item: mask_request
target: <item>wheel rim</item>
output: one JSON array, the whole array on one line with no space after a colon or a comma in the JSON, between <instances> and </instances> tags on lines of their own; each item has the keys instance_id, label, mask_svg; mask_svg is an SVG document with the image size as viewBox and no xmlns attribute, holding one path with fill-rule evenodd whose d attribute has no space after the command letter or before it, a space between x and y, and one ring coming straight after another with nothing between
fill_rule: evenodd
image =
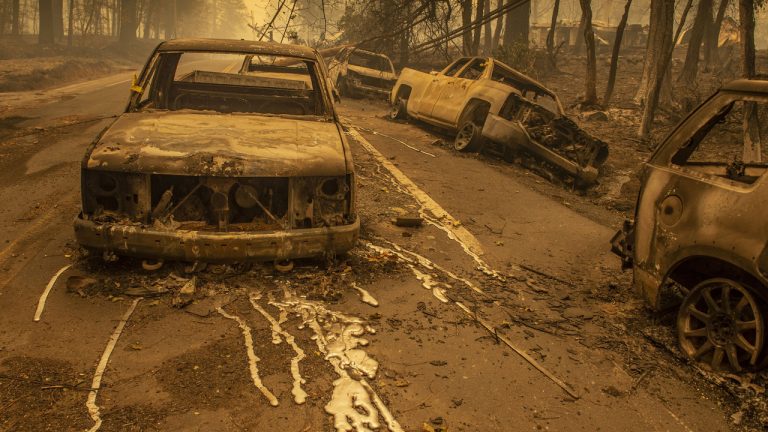
<instances>
[{"instance_id":1,"label":"wheel rim","mask_svg":"<svg viewBox=\"0 0 768 432\"><path fill-rule=\"evenodd\" d=\"M455 148L458 150L462 150L466 148L471 142L474 137L475 133L475 126L471 122L465 124L459 131L456 137L455 142Z\"/></svg>"},{"instance_id":2,"label":"wheel rim","mask_svg":"<svg viewBox=\"0 0 768 432\"><path fill-rule=\"evenodd\" d=\"M693 360L707 365L714 370L728 370L739 372L746 367L755 366L764 347L764 333L763 318L760 306L752 294L743 286L733 281L725 279L715 279L705 282L694 288L686 298L681 306L677 322L679 340L683 352Z\"/></svg>"}]
</instances>

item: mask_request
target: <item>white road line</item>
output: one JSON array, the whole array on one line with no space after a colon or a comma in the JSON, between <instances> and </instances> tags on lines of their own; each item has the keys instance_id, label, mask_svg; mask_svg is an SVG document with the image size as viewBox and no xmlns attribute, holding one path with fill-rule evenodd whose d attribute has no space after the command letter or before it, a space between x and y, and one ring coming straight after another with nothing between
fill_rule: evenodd
<instances>
[{"instance_id":1,"label":"white road line","mask_svg":"<svg viewBox=\"0 0 768 432\"><path fill-rule=\"evenodd\" d=\"M40 298L38 304L34 318L34 322L39 322L42 314L44 310L48 295L52 289L59 277L67 270L72 267L70 265L66 265L57 272L50 280Z\"/></svg>"},{"instance_id":2,"label":"white road line","mask_svg":"<svg viewBox=\"0 0 768 432\"><path fill-rule=\"evenodd\" d=\"M363 146L405 189L422 207L421 214L428 223L445 232L449 238L457 242L464 250L478 265L483 274L499 278L503 278L497 271L492 269L481 257L484 253L481 244L474 235L462 226L461 222L457 220L385 157L352 126L348 126L349 134ZM432 216L426 214L427 210Z\"/></svg>"},{"instance_id":3,"label":"white road line","mask_svg":"<svg viewBox=\"0 0 768 432\"><path fill-rule=\"evenodd\" d=\"M102 378L109 361L112 352L127 322L135 310L137 305L143 298L136 298L133 302L122 318L112 334L104 351L95 372L91 386L91 390L86 403L91 419L94 421L94 425L89 429L89 432L97 432L101 426L102 422L100 415L100 411L96 401L97 394L100 388Z\"/></svg>"},{"instance_id":4,"label":"white road line","mask_svg":"<svg viewBox=\"0 0 768 432\"><path fill-rule=\"evenodd\" d=\"M250 327L240 317L228 314L220 307L217 308L217 312L226 318L237 322L242 332L246 348L250 373L254 384L268 400L272 406L278 406L278 400L271 391L264 386L260 378L257 364L260 360L256 355L254 351L254 345Z\"/></svg>"}]
</instances>

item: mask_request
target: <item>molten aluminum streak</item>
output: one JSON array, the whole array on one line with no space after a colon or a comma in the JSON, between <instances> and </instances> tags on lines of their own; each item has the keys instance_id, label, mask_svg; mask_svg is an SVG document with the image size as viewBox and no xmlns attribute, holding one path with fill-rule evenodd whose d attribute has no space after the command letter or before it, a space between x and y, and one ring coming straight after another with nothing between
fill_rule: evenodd
<instances>
[{"instance_id":1,"label":"molten aluminum streak","mask_svg":"<svg viewBox=\"0 0 768 432\"><path fill-rule=\"evenodd\" d=\"M264 386L259 376L257 364L261 360L255 355L253 340L250 328L244 320L239 317L229 314L220 307L217 308L217 312L226 318L237 322L242 332L246 348L250 373L255 386L267 399L272 406L278 406L279 402L272 392Z\"/></svg>"},{"instance_id":2,"label":"molten aluminum streak","mask_svg":"<svg viewBox=\"0 0 768 432\"><path fill-rule=\"evenodd\" d=\"M281 310L279 320L276 320L256 302L262 297L258 294L252 294L249 299L252 307L271 323L272 331L273 343L278 344L282 342L281 336L290 345L296 354L291 361L291 372L293 379L293 384L292 393L296 404L302 404L306 402L307 394L301 387L306 381L301 377L299 366L300 361L305 358L305 352L296 344L294 336L289 333L280 326L287 321L287 312Z\"/></svg>"},{"instance_id":3,"label":"molten aluminum streak","mask_svg":"<svg viewBox=\"0 0 768 432\"><path fill-rule=\"evenodd\" d=\"M370 432L381 429L380 415L389 432L403 432L402 428L364 377L375 378L379 363L360 348L368 345L368 341L361 337L367 333L374 333L373 329L365 325L361 319L328 310L321 304L302 299L286 292L284 301L269 301L282 312L297 314L302 317L301 329L308 327L314 332L313 338L319 350L336 371L338 378L333 382L334 388L331 400L325 407L326 412L334 416L334 427L339 432ZM350 372L363 377L359 379L352 378Z\"/></svg>"},{"instance_id":4,"label":"molten aluminum streak","mask_svg":"<svg viewBox=\"0 0 768 432\"><path fill-rule=\"evenodd\" d=\"M133 313L137 305L143 298L136 298L133 302L122 318L112 334L97 366L92 382L90 390L86 403L90 417L94 421L94 425L89 430L89 432L95 432L100 429L102 422L99 408L96 402L97 393L100 388L104 372L107 366L112 352L127 322Z\"/></svg>"},{"instance_id":5,"label":"molten aluminum streak","mask_svg":"<svg viewBox=\"0 0 768 432\"><path fill-rule=\"evenodd\" d=\"M59 277L67 270L72 266L68 265L60 269L50 280L39 300L34 319L35 322L39 322L43 313L48 296Z\"/></svg>"}]
</instances>

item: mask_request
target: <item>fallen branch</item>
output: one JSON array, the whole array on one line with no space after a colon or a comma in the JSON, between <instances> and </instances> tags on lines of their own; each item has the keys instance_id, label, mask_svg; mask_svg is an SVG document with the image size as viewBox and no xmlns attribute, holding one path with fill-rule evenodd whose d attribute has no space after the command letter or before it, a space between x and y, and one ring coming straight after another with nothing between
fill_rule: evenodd
<instances>
[{"instance_id":1,"label":"fallen branch","mask_svg":"<svg viewBox=\"0 0 768 432\"><path fill-rule=\"evenodd\" d=\"M410 149L423 154L427 155L431 157L436 158L437 156L431 153L422 150L409 144L406 142L394 137L375 131L375 130L357 126L353 126L358 130L387 138L403 145Z\"/></svg>"},{"instance_id":2,"label":"fallen branch","mask_svg":"<svg viewBox=\"0 0 768 432\"><path fill-rule=\"evenodd\" d=\"M96 390L92 388L83 388L79 387L79 384L69 384L44 382L42 381L11 376L3 374L0 374L0 380L7 380L21 382L38 385L45 386L40 388L43 390L48 389L57 389L64 388L77 391L83 391L88 392Z\"/></svg>"},{"instance_id":3,"label":"fallen branch","mask_svg":"<svg viewBox=\"0 0 768 432\"><path fill-rule=\"evenodd\" d=\"M489 332L492 336L506 345L519 355L531 365L564 390L569 395L575 399L580 398L576 392L567 384L558 378L523 350L515 346L504 336L498 333L496 329L462 303L451 299L457 306Z\"/></svg>"}]
</instances>

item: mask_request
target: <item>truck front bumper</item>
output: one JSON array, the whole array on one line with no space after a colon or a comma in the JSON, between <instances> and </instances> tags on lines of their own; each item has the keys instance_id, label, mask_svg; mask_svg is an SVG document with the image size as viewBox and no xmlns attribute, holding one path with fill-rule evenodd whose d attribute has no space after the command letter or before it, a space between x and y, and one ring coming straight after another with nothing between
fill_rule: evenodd
<instances>
[{"instance_id":1,"label":"truck front bumper","mask_svg":"<svg viewBox=\"0 0 768 432\"><path fill-rule=\"evenodd\" d=\"M258 232L217 232L174 230L162 230L151 227L138 226L116 223L99 223L83 219L81 214L74 222L75 235L79 244L86 248L112 252L119 255L191 262L199 261L215 263L280 260L321 256L331 253L343 253L353 248L359 237L360 223L358 218L352 224L330 227Z\"/></svg>"}]
</instances>

